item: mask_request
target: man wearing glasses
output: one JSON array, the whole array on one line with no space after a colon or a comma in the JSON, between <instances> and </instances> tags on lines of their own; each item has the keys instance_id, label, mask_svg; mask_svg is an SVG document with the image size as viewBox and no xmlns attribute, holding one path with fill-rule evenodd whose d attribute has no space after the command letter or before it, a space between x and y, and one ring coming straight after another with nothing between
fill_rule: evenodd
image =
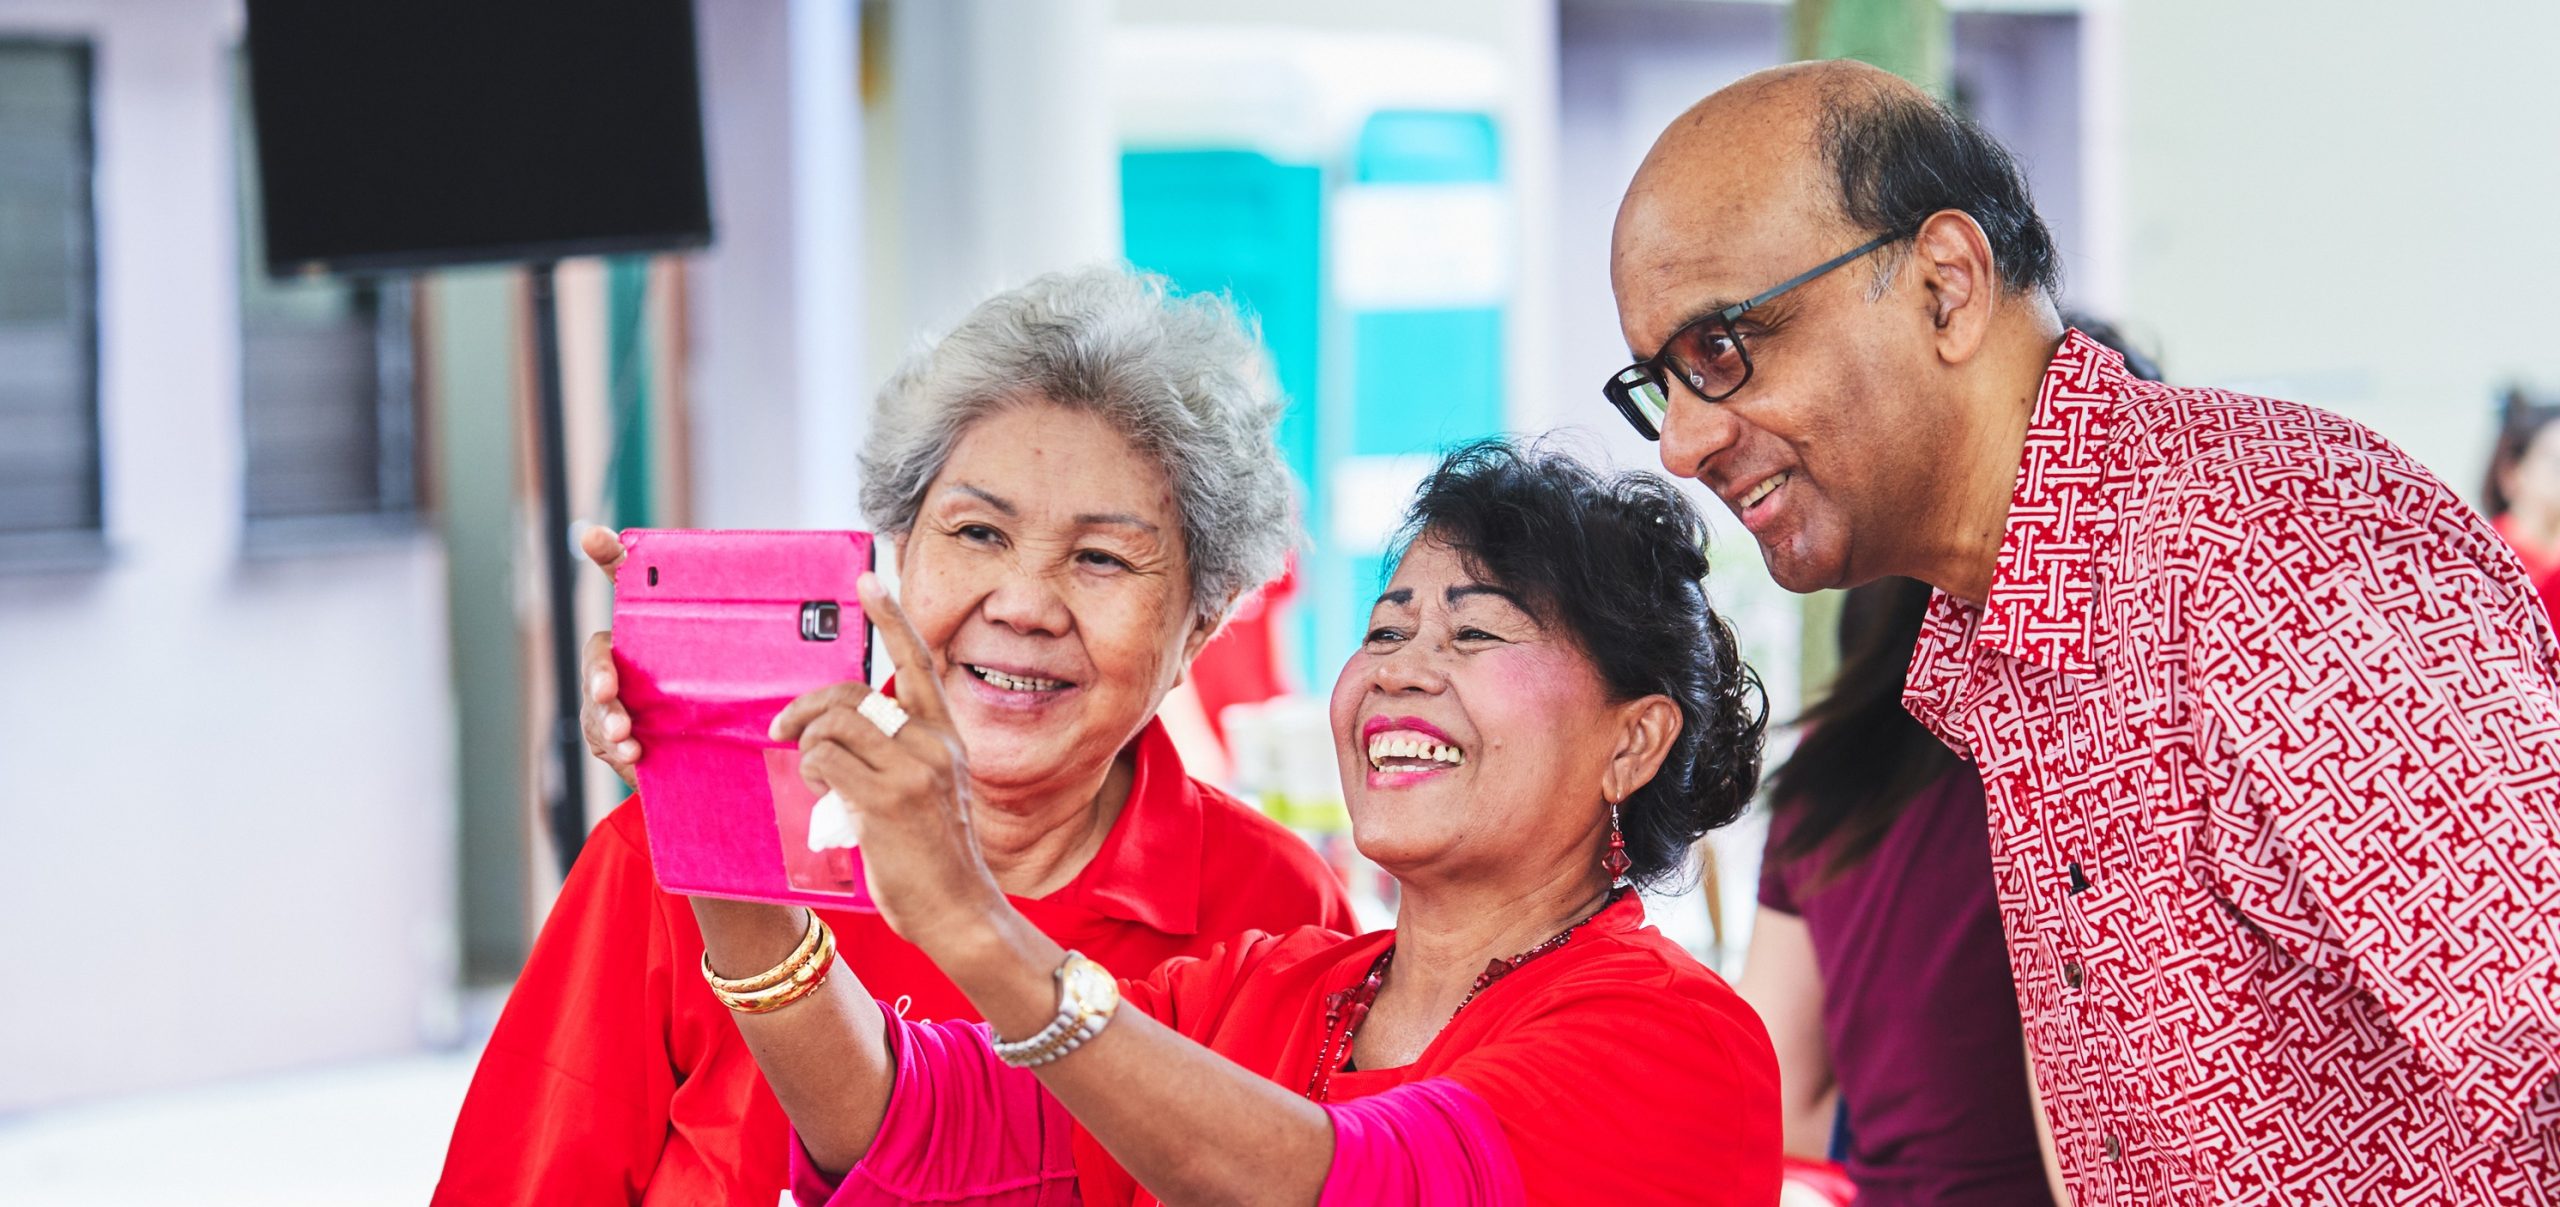
<instances>
[{"instance_id":1,"label":"man wearing glasses","mask_svg":"<svg viewBox=\"0 0 2560 1207\"><path fill-rule=\"evenodd\" d=\"M2146 383L2057 317L2058 256L2006 151L1903 81L1855 64L1824 62L1763 72L1707 98L1664 133L1628 190L1614 236L1613 275L1623 329L1640 360L1606 382L1608 401L1659 447L1665 467L1716 492L1754 535L1776 580L1800 592L1907 574L1939 588L1906 683L1905 705L1983 773L2001 908L2033 1066L2066 1185L2080 1204L2560 1203L2560 647L2516 563L2467 505L2396 447L2343 418L2291 403Z\"/></svg>"}]
</instances>

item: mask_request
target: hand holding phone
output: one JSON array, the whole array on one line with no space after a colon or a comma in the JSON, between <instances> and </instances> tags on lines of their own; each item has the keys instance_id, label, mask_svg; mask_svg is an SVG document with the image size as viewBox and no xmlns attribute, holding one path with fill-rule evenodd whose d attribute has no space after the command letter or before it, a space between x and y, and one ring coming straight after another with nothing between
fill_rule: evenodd
<instances>
[{"instance_id":1,"label":"hand holding phone","mask_svg":"<svg viewBox=\"0 0 2560 1207\"><path fill-rule=\"evenodd\" d=\"M607 765L627 786L637 789L636 766L641 750L632 735L630 717L619 696L619 673L613 661L610 630L590 634L582 646L580 679L583 697L580 712L581 731L592 756ZM617 533L600 525L589 525L579 534L580 551L609 577L613 576L627 553Z\"/></svg>"},{"instance_id":2,"label":"hand holding phone","mask_svg":"<svg viewBox=\"0 0 2560 1207\"><path fill-rule=\"evenodd\" d=\"M840 803L823 801L802 782L797 748L769 736L771 719L795 698L831 684L867 680L870 631L855 586L871 562L872 538L864 532L629 530L622 535L609 654L616 670L611 702L626 711L627 736L617 737L609 708L599 707L598 734L609 751L637 743L636 773L658 880L670 892L839 908L868 908L858 856L842 842Z\"/></svg>"}]
</instances>

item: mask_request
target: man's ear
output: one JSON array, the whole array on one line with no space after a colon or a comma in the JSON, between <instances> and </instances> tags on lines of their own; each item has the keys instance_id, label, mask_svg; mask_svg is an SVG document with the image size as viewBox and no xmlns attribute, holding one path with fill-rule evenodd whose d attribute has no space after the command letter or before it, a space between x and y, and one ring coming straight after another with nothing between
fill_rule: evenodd
<instances>
[{"instance_id":1,"label":"man's ear","mask_svg":"<svg viewBox=\"0 0 2560 1207\"><path fill-rule=\"evenodd\" d=\"M1679 709L1668 696L1654 694L1619 706L1620 738L1604 773L1602 788L1605 796L1612 801L1622 801L1653 779L1683 727Z\"/></svg>"},{"instance_id":2,"label":"man's ear","mask_svg":"<svg viewBox=\"0 0 2560 1207\"><path fill-rule=\"evenodd\" d=\"M1997 263L1982 227L1969 215L1958 210L1942 210L1928 217L1917 230L1910 255L1919 281L1927 292L1939 358L1950 365L1968 362L1986 343L2002 286Z\"/></svg>"}]
</instances>

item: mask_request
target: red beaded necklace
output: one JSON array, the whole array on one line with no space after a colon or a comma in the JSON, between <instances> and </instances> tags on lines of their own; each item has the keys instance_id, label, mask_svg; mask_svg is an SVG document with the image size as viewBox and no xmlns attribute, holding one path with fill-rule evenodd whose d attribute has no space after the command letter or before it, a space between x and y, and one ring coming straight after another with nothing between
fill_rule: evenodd
<instances>
[{"instance_id":1,"label":"red beaded necklace","mask_svg":"<svg viewBox=\"0 0 2560 1207\"><path fill-rule=\"evenodd\" d=\"M1329 1102L1332 1076L1348 1058L1355 1036L1379 993L1397 950L1392 943L1375 958L1360 982L1326 996L1325 1035L1305 1094L1311 1101ZM1469 991L1452 1015L1452 1022L1484 989L1526 963L1565 945L1580 928L1620 899L1627 890L1622 886L1613 889L1599 911L1571 924L1548 939L1507 959L1495 958L1474 978Z\"/></svg>"}]
</instances>

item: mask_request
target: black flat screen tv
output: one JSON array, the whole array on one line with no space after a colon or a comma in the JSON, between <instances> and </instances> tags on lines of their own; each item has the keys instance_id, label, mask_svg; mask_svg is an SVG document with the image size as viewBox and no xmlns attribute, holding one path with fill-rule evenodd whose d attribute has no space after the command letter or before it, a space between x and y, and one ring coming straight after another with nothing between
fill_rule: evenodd
<instances>
[{"instance_id":1,"label":"black flat screen tv","mask_svg":"<svg viewBox=\"0 0 2560 1207\"><path fill-rule=\"evenodd\" d=\"M713 229L705 170L694 12L691 0L246 0L248 65L268 271L277 276L410 270L456 264L687 249L709 244Z\"/></svg>"}]
</instances>

